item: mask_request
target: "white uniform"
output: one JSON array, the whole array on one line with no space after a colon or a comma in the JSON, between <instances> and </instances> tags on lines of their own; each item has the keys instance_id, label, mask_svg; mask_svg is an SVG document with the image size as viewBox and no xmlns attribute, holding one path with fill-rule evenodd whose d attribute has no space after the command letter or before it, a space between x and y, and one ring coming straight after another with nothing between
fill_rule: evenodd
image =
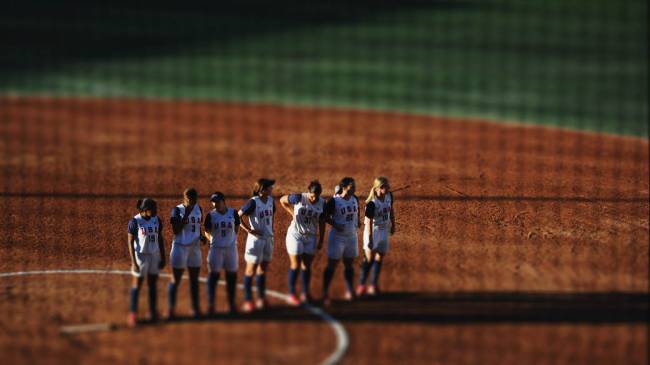
<instances>
[{"instance_id":1,"label":"white uniform","mask_svg":"<svg viewBox=\"0 0 650 365\"><path fill-rule=\"evenodd\" d=\"M289 196L289 203L294 204L293 215L293 219L288 229L286 237L286 242L287 252L291 255L297 255L306 254L313 255L315 251L320 219L324 209L325 203L324 199L319 197L317 201L313 204L309 202L309 193L303 193L301 194L293 194Z\"/></svg>"},{"instance_id":2,"label":"white uniform","mask_svg":"<svg viewBox=\"0 0 650 365\"><path fill-rule=\"evenodd\" d=\"M212 236L210 247L207 260L210 271L214 272L218 272L222 270L231 271L237 271L238 265L237 236L235 230L239 225L239 217L234 209L228 207L226 211L223 215L215 209L210 212L206 217L205 224L206 231L210 232Z\"/></svg>"},{"instance_id":3,"label":"white uniform","mask_svg":"<svg viewBox=\"0 0 650 365\"><path fill-rule=\"evenodd\" d=\"M244 258L247 263L251 263L270 262L272 257L273 249L273 217L275 209L273 198L268 197L266 203L262 202L261 197L254 197L247 202L242 209L249 218L249 223L251 228L261 232L261 236L257 237L251 234L247 235L245 254Z\"/></svg>"},{"instance_id":4,"label":"white uniform","mask_svg":"<svg viewBox=\"0 0 650 365\"><path fill-rule=\"evenodd\" d=\"M389 235L391 223L392 194L386 194L383 201L376 197L373 198L366 206L366 217L372 218L373 220L372 228L367 225L364 227L363 244L364 250L370 250L369 243L370 231L372 229L373 245L372 249L382 253L387 253L389 248Z\"/></svg>"},{"instance_id":5,"label":"white uniform","mask_svg":"<svg viewBox=\"0 0 650 365\"><path fill-rule=\"evenodd\" d=\"M129 231L134 237L133 247L136 261L140 269L138 273L133 270L132 274L137 277L143 277L147 275L159 275L160 252L158 239L161 226L160 221L158 217L152 217L147 220L139 214L134 216L129 225Z\"/></svg>"},{"instance_id":6,"label":"white uniform","mask_svg":"<svg viewBox=\"0 0 650 365\"><path fill-rule=\"evenodd\" d=\"M328 204L334 204L333 208L333 222L344 227L342 233L332 227L329 232L328 237L328 257L332 259L338 260L342 258L353 258L358 256L358 251L357 228L359 227L358 220L358 212L359 208L358 199L354 196L350 196L347 200L336 194Z\"/></svg>"},{"instance_id":7,"label":"white uniform","mask_svg":"<svg viewBox=\"0 0 650 365\"><path fill-rule=\"evenodd\" d=\"M179 269L189 267L197 268L201 266L200 233L200 229L202 218L202 211L199 205L195 204L191 212L186 216L189 222L183 226L182 230L174 236L170 257L171 267ZM182 203L172 209L172 219L181 219L185 214L185 208Z\"/></svg>"}]
</instances>

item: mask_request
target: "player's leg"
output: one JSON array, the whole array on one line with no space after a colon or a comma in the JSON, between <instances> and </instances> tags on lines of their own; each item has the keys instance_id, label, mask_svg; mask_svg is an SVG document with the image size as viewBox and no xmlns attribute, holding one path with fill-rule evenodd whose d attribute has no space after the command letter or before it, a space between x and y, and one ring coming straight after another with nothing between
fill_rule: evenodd
<instances>
[{"instance_id":1,"label":"player's leg","mask_svg":"<svg viewBox=\"0 0 650 365\"><path fill-rule=\"evenodd\" d=\"M350 300L354 299L355 295L354 288L354 261L359 254L358 249L358 243L356 234L351 236L346 237L344 243L343 260L345 268L344 271L344 277L346 286L346 290L345 299Z\"/></svg>"},{"instance_id":2,"label":"player's leg","mask_svg":"<svg viewBox=\"0 0 650 365\"><path fill-rule=\"evenodd\" d=\"M303 253L302 257L301 272L302 291L301 298L301 302L306 303L311 301L310 289L311 271L311 265L313 261L314 256L313 254Z\"/></svg>"},{"instance_id":3,"label":"player's leg","mask_svg":"<svg viewBox=\"0 0 650 365\"><path fill-rule=\"evenodd\" d=\"M180 244L173 243L170 255L170 262L172 269L172 277L168 285L168 319L174 319L177 299L177 294L178 288L181 282L184 271L187 264L187 250Z\"/></svg>"},{"instance_id":4,"label":"player's leg","mask_svg":"<svg viewBox=\"0 0 650 365\"><path fill-rule=\"evenodd\" d=\"M249 312L253 310L253 303L252 288L253 276L256 274L257 268L262 259L262 240L257 238L254 236L249 234L246 241L246 245L244 259L246 263L245 274L243 282L244 288L244 302L242 306L242 312Z\"/></svg>"},{"instance_id":5,"label":"player's leg","mask_svg":"<svg viewBox=\"0 0 650 365\"><path fill-rule=\"evenodd\" d=\"M379 294L379 278L381 270L385 255L385 253L381 252L377 252L374 257L374 261L372 267L372 273L371 284L368 289L368 295L375 295Z\"/></svg>"},{"instance_id":6,"label":"player's leg","mask_svg":"<svg viewBox=\"0 0 650 365\"><path fill-rule=\"evenodd\" d=\"M286 241L285 239L287 251L290 261L290 267L288 270L288 285L289 297L287 301L289 305L295 306L299 305L299 301L296 295L296 283L299 271L300 271L300 265L302 250L302 244L299 239L299 238L294 235L291 229L287 231Z\"/></svg>"},{"instance_id":7,"label":"player's leg","mask_svg":"<svg viewBox=\"0 0 650 365\"><path fill-rule=\"evenodd\" d=\"M368 294L373 295L379 294L379 279L384 259L388 251L389 245L388 236L388 232L385 230L378 232L378 238L376 248L373 252L373 261L371 269L372 273L371 283L368 289Z\"/></svg>"},{"instance_id":8,"label":"player's leg","mask_svg":"<svg viewBox=\"0 0 650 365\"><path fill-rule=\"evenodd\" d=\"M172 320L175 316L176 305L177 299L177 291L179 286L181 282L184 271L184 268L172 268L172 277L168 285L168 318Z\"/></svg>"},{"instance_id":9,"label":"player's leg","mask_svg":"<svg viewBox=\"0 0 650 365\"><path fill-rule=\"evenodd\" d=\"M355 298L353 282L354 282L354 257L343 257L344 269L344 276L346 288L345 299L349 301Z\"/></svg>"},{"instance_id":10,"label":"player's leg","mask_svg":"<svg viewBox=\"0 0 650 365\"><path fill-rule=\"evenodd\" d=\"M152 254L151 257L151 261L147 270L148 297L150 318L151 322L156 322L158 320L157 297L157 283L159 275L160 265L160 254Z\"/></svg>"},{"instance_id":11,"label":"player's leg","mask_svg":"<svg viewBox=\"0 0 650 365\"><path fill-rule=\"evenodd\" d=\"M329 305L330 301L329 296L329 288L333 277L337 267L340 260L336 259L328 258L328 262L323 274L323 291L322 300L324 305Z\"/></svg>"},{"instance_id":12,"label":"player's leg","mask_svg":"<svg viewBox=\"0 0 650 365\"><path fill-rule=\"evenodd\" d=\"M129 293L129 312L127 318L127 325L130 327L134 327L137 321L138 303L139 292L142 284L143 278L140 271L139 273L133 272L131 287Z\"/></svg>"},{"instance_id":13,"label":"player's leg","mask_svg":"<svg viewBox=\"0 0 650 365\"><path fill-rule=\"evenodd\" d=\"M198 240L189 247L188 261L187 261L190 283L190 291L192 310L193 317L201 317L200 302L199 277L202 257L201 259L200 241Z\"/></svg>"},{"instance_id":14,"label":"player's leg","mask_svg":"<svg viewBox=\"0 0 650 365\"><path fill-rule=\"evenodd\" d=\"M237 249L235 245L234 245L226 249L227 254L224 257L224 267L226 271L226 287L228 299L229 309L230 313L232 314L236 313L236 284L237 280L238 260L238 254Z\"/></svg>"},{"instance_id":15,"label":"player's leg","mask_svg":"<svg viewBox=\"0 0 650 365\"><path fill-rule=\"evenodd\" d=\"M257 294L256 309L264 309L268 307L268 303L266 299L266 275L269 269L270 261L263 261L258 265L256 273Z\"/></svg>"},{"instance_id":16,"label":"player's leg","mask_svg":"<svg viewBox=\"0 0 650 365\"><path fill-rule=\"evenodd\" d=\"M216 291L216 287L219 280L219 274L221 269L223 265L223 253L220 248L215 247L211 247L208 254L208 260L207 258L209 272L207 282L208 311L208 315L213 315L215 311Z\"/></svg>"},{"instance_id":17,"label":"player's leg","mask_svg":"<svg viewBox=\"0 0 650 365\"><path fill-rule=\"evenodd\" d=\"M148 292L148 296L150 317L151 322L155 322L158 320L157 299L157 289L158 273L154 274L147 275Z\"/></svg>"},{"instance_id":18,"label":"player's leg","mask_svg":"<svg viewBox=\"0 0 650 365\"><path fill-rule=\"evenodd\" d=\"M369 272L373 262L374 252L370 249L366 248L364 251L364 255L361 262L360 266L360 270L359 285L357 286L356 295L361 296L365 294L366 290L366 283Z\"/></svg>"},{"instance_id":19,"label":"player's leg","mask_svg":"<svg viewBox=\"0 0 650 365\"><path fill-rule=\"evenodd\" d=\"M330 229L328 236L328 262L323 274L323 305L329 305L329 287L337 266L343 255L343 245L344 243L340 235L337 234L334 229Z\"/></svg>"},{"instance_id":20,"label":"player's leg","mask_svg":"<svg viewBox=\"0 0 650 365\"><path fill-rule=\"evenodd\" d=\"M297 254L289 254L290 262L290 267L288 271L288 284L289 294L288 305L296 306L300 304L296 294L296 284L299 272L300 272L301 256Z\"/></svg>"},{"instance_id":21,"label":"player's leg","mask_svg":"<svg viewBox=\"0 0 650 365\"><path fill-rule=\"evenodd\" d=\"M259 310L268 307L268 303L266 299L266 277L269 270L272 257L274 243L272 237L270 237L262 240L262 260L260 264L257 269L257 291L258 299L256 302L256 306Z\"/></svg>"}]
</instances>

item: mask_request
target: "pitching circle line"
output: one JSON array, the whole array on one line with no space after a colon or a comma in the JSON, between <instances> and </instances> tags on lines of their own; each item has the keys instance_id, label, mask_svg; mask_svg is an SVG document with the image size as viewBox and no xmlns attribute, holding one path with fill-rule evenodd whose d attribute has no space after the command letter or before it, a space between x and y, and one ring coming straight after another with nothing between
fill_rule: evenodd
<instances>
[{"instance_id":1,"label":"pitching circle line","mask_svg":"<svg viewBox=\"0 0 650 365\"><path fill-rule=\"evenodd\" d=\"M320 308L305 304L304 308L312 314L319 317L331 327L336 337L336 348L328 357L321 362L322 365L332 365L341 361L349 346L349 338L347 332L341 323L326 312ZM38 275L69 274L97 274L120 275L131 275L131 271L122 270L78 269L60 269L56 270L43 270L25 271L0 273L0 278L7 277ZM266 293L272 297L285 301L289 298L287 295L276 291L267 289ZM161 273L160 277L171 277L171 275L166 273ZM205 283L207 279L200 276L199 280ZM238 284L238 288L243 288L243 284ZM219 284L224 286L224 282L220 280Z\"/></svg>"}]
</instances>

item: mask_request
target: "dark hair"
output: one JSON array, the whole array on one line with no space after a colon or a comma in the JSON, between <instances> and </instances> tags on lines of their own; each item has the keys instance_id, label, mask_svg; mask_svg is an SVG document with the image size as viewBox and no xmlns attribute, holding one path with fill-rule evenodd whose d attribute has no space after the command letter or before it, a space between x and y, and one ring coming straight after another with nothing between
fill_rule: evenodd
<instances>
[{"instance_id":1,"label":"dark hair","mask_svg":"<svg viewBox=\"0 0 650 365\"><path fill-rule=\"evenodd\" d=\"M275 180L271 179L263 178L261 178L257 180L253 186L252 195L254 197L258 196L261 191L275 184Z\"/></svg>"},{"instance_id":2,"label":"dark hair","mask_svg":"<svg viewBox=\"0 0 650 365\"><path fill-rule=\"evenodd\" d=\"M157 205L156 201L150 198L145 198L141 199L138 199L136 208L141 212L142 212L148 209L152 210L156 208L158 206Z\"/></svg>"},{"instance_id":3,"label":"dark hair","mask_svg":"<svg viewBox=\"0 0 650 365\"><path fill-rule=\"evenodd\" d=\"M311 181L308 187L308 191L317 195L321 195L322 191L322 187L319 181L318 180L315 180Z\"/></svg>"},{"instance_id":4,"label":"dark hair","mask_svg":"<svg viewBox=\"0 0 650 365\"><path fill-rule=\"evenodd\" d=\"M198 196L198 194L195 188L191 187L184 190L183 195L188 198L193 200L197 200Z\"/></svg>"},{"instance_id":5,"label":"dark hair","mask_svg":"<svg viewBox=\"0 0 650 365\"><path fill-rule=\"evenodd\" d=\"M354 183L355 182L353 178L351 177L345 177L341 179L339 183L339 186L341 190L346 187Z\"/></svg>"}]
</instances>

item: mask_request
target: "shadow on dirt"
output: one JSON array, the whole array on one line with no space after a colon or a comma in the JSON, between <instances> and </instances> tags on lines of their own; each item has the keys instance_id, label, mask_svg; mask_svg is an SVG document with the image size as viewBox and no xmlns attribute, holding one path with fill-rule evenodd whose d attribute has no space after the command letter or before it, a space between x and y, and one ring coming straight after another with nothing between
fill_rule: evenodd
<instances>
[{"instance_id":1,"label":"shadow on dirt","mask_svg":"<svg viewBox=\"0 0 650 365\"><path fill-rule=\"evenodd\" d=\"M432 324L521 323L579 323L592 324L615 323L645 323L648 319L648 301L649 297L647 293L583 293L499 292L424 293L419 292L388 292L376 297L365 297L352 302L335 301L324 310L341 322L386 322ZM171 323L207 321L223 322L238 321L321 321L321 319L301 308L294 308L278 304L265 311L232 315L225 313L219 313L209 318L179 317ZM157 324L165 324L170 322L161 321ZM143 325L152 325L147 322L142 322Z\"/></svg>"}]
</instances>

